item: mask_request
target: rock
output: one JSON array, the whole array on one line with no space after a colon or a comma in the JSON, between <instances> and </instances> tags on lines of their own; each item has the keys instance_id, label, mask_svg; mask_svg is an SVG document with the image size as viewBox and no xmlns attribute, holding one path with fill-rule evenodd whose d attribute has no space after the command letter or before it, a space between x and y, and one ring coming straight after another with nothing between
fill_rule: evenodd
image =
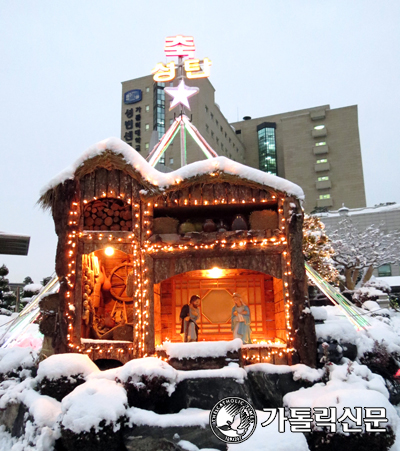
<instances>
[{"instance_id":1,"label":"rock","mask_svg":"<svg viewBox=\"0 0 400 451\"><path fill-rule=\"evenodd\" d=\"M335 364L340 364L343 356L343 349L339 342L331 337L325 338L319 338L317 342L317 366L321 368L324 364L323 356L324 358L324 350L322 345L325 341L329 345L328 350L329 354L328 359L331 362Z\"/></svg>"},{"instance_id":2,"label":"rock","mask_svg":"<svg viewBox=\"0 0 400 451\"><path fill-rule=\"evenodd\" d=\"M224 398L232 396L243 398L252 404L251 394L247 384L238 382L232 378L199 378L187 379L180 381L171 396L170 403L170 412L178 412L182 409L187 408L196 408L208 410L212 409L216 403Z\"/></svg>"},{"instance_id":3,"label":"rock","mask_svg":"<svg viewBox=\"0 0 400 451\"><path fill-rule=\"evenodd\" d=\"M142 451L173 451L183 449L176 444L181 440L185 440L191 442L199 448L214 449L224 451L227 449L227 445L216 438L209 427L204 428L200 427L165 427L165 428L150 426L135 426L124 430L124 443L127 450Z\"/></svg>"},{"instance_id":4,"label":"rock","mask_svg":"<svg viewBox=\"0 0 400 451\"><path fill-rule=\"evenodd\" d=\"M20 403L11 403L6 406L6 408L0 411L0 425L2 425L15 437L20 437L24 432L25 420L24 422L25 413L29 411L24 404Z\"/></svg>"},{"instance_id":5,"label":"rock","mask_svg":"<svg viewBox=\"0 0 400 451\"><path fill-rule=\"evenodd\" d=\"M343 351L343 357L347 358L350 360L355 361L357 357L358 353L358 351L357 346L351 343L345 342L340 342L340 346L342 347Z\"/></svg>"},{"instance_id":6,"label":"rock","mask_svg":"<svg viewBox=\"0 0 400 451\"><path fill-rule=\"evenodd\" d=\"M256 371L248 371L248 383L250 388L253 401L253 407L260 410L264 408L277 408L283 406L283 398L287 393L299 390L301 388L311 387L314 384L305 380L300 380L294 381L292 372L277 374L272 374Z\"/></svg>"},{"instance_id":7,"label":"rock","mask_svg":"<svg viewBox=\"0 0 400 451\"><path fill-rule=\"evenodd\" d=\"M134 381L133 377L129 377L127 381L122 383L127 393L129 407L136 407L147 410L151 410L157 413L161 414L170 412L170 399L166 387L170 384L167 378L156 376L150 378L141 374L139 382Z\"/></svg>"}]
</instances>

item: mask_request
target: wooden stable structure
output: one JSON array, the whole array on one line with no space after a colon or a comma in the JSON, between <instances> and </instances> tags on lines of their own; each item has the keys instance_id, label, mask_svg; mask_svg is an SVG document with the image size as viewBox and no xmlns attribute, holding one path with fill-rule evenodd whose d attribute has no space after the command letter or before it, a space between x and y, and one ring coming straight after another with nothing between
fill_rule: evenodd
<instances>
[{"instance_id":1,"label":"wooden stable structure","mask_svg":"<svg viewBox=\"0 0 400 451\"><path fill-rule=\"evenodd\" d=\"M153 354L157 345L166 340L181 341L179 312L194 293L201 296L200 340L228 340L232 338L231 327L232 292L239 292L251 311L252 339L257 343L279 343L291 363L303 362L312 366L315 362L315 333L313 319L306 307L306 285L302 244L303 213L297 195L271 186L297 186L223 158L195 163L173 173L161 174L153 168L134 150L121 141L115 140L82 159L73 172L51 184L40 200L41 206L51 209L58 238L55 270L61 281L57 311L57 324L51 338L55 352L86 352L93 359L115 359L123 363L132 358ZM231 227L235 219L239 221L239 227Z\"/></svg>"}]
</instances>

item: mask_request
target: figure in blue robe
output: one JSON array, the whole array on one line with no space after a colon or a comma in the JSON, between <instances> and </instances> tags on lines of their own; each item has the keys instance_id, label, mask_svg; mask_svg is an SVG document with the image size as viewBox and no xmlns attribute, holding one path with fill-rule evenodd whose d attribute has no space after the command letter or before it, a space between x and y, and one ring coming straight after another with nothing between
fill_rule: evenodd
<instances>
[{"instance_id":1,"label":"figure in blue robe","mask_svg":"<svg viewBox=\"0 0 400 451\"><path fill-rule=\"evenodd\" d=\"M251 344L251 324L250 311L249 307L245 305L240 294L234 292L233 299L236 305L232 308L231 319L231 328L233 332L233 338L240 338L244 344Z\"/></svg>"}]
</instances>

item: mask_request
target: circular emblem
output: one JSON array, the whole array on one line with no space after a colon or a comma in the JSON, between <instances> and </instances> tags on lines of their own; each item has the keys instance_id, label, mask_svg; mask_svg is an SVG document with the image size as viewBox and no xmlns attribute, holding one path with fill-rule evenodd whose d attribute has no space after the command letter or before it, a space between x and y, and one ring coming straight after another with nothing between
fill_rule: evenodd
<instances>
[{"instance_id":1,"label":"circular emblem","mask_svg":"<svg viewBox=\"0 0 400 451\"><path fill-rule=\"evenodd\" d=\"M257 417L255 409L244 399L237 397L227 397L218 402L213 408L210 413L209 421L211 429L218 439L226 443L241 443L248 439L254 432L257 425Z\"/></svg>"}]
</instances>

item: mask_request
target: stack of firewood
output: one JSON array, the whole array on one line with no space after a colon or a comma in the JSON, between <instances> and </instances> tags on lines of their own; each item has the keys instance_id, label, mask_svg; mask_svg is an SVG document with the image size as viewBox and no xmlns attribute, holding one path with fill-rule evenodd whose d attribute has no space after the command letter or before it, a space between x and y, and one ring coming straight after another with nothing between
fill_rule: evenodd
<instances>
[{"instance_id":1,"label":"stack of firewood","mask_svg":"<svg viewBox=\"0 0 400 451\"><path fill-rule=\"evenodd\" d=\"M94 201L87 205L84 210L84 230L117 231L128 231L132 229L132 211L131 206L118 199L103 199Z\"/></svg>"}]
</instances>

